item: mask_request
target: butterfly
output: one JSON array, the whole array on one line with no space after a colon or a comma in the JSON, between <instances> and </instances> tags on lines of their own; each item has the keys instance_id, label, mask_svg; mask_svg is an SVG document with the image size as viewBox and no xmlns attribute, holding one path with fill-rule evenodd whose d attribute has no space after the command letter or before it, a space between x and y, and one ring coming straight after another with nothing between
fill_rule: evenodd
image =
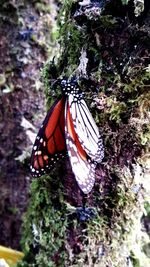
<instances>
[{"instance_id":1,"label":"butterfly","mask_svg":"<svg viewBox=\"0 0 150 267\"><path fill-rule=\"evenodd\" d=\"M98 129L83 97L83 94L77 82L73 80L62 79L60 82L60 86L62 90L62 98L57 100L50 109L40 129L34 144L31 159L31 172L34 177L37 177L51 170L55 165L58 160L68 154L74 175L79 186L83 193L88 194L93 188L95 180L95 170L97 163L101 162L104 156L104 149L102 139Z\"/></svg>"}]
</instances>

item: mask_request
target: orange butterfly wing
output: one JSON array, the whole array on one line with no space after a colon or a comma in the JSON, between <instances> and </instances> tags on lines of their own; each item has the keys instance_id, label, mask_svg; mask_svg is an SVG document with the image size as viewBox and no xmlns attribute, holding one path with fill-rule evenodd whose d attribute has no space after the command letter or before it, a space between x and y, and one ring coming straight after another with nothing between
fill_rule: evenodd
<instances>
[{"instance_id":1,"label":"orange butterfly wing","mask_svg":"<svg viewBox=\"0 0 150 267\"><path fill-rule=\"evenodd\" d=\"M56 100L56 101L50 109L45 118L36 138L33 148L31 158L31 167L30 167L32 175L35 177L39 177L53 168L55 163L60 159L66 155L65 132L64 134L65 123L64 116L65 104L65 100L66 99L62 98L60 100Z\"/></svg>"}]
</instances>

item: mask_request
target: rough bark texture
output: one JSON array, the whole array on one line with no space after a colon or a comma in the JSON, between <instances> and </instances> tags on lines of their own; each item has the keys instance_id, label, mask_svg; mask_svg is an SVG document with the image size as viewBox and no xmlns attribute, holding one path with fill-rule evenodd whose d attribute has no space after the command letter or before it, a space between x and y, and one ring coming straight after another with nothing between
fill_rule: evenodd
<instances>
[{"instance_id":1,"label":"rough bark texture","mask_svg":"<svg viewBox=\"0 0 150 267\"><path fill-rule=\"evenodd\" d=\"M63 1L59 17L59 38L60 50L53 62L48 62L43 71L43 75L48 92L51 88L51 100L53 94L57 95L49 85L49 81L65 76L69 77L73 75L77 76L85 94L86 100L96 121L102 132L105 148L105 157L102 163L97 168L95 185L91 193L85 197L78 188L71 170L68 159L56 166L55 170L48 176L44 176L32 182L30 203L25 220L23 234L23 244L25 255L24 261L18 266L39 266L43 267L58 266L94 266L107 267L149 266L150 262L147 244L148 232L142 233L141 219L143 218L142 224L149 229L149 217L144 217L143 212L145 205L149 207L144 198L149 199L148 176L150 130L149 125L149 115L148 111L150 102L149 85L149 71L148 58L150 38L149 33L149 24L150 16L149 7L146 0L143 6L139 6L139 1L117 1ZM80 209L84 204L93 211L91 218L87 219L87 215Z\"/></svg>"},{"instance_id":2,"label":"rough bark texture","mask_svg":"<svg viewBox=\"0 0 150 267\"><path fill-rule=\"evenodd\" d=\"M29 172L29 165L32 146L32 140L36 131L36 127L39 128L41 121L44 117L45 108L43 86L41 82L40 70L49 55L51 43L53 45L52 30L52 26L55 22L56 11L56 7L51 0L46 1L41 5L39 2L18 0L14 1L0 1L0 234L0 245L4 245L16 249L21 249L20 244L21 232L22 216L25 211L28 204L29 194L29 190L31 179ZM53 14L50 14L50 7L53 8Z\"/></svg>"}]
</instances>

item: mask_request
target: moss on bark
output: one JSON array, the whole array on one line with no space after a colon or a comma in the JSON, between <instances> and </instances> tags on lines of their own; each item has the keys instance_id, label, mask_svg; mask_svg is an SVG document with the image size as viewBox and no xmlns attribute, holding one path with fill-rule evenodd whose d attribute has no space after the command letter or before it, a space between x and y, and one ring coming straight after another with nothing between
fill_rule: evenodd
<instances>
[{"instance_id":1,"label":"moss on bark","mask_svg":"<svg viewBox=\"0 0 150 267\"><path fill-rule=\"evenodd\" d=\"M121 0L119 5L114 1L103 2L102 6L96 6L97 10L91 9L96 5L92 1L92 7L83 6L77 1L64 1L59 18L59 25L60 33L58 41L60 45L59 55L53 63L49 62L45 67L43 73L44 79L47 86L46 93L48 94L50 80L65 76L69 77L75 74L79 78L87 100L97 124L101 129L105 146L105 157L102 164L97 167L95 185L93 191L85 197L77 187L67 159L64 167L62 163L48 176L44 176L39 179L33 181L31 188L31 199L24 225L23 245L25 252L25 260L18 266L98 266L102 267L109 266L117 267L122 266L150 266L150 260L143 248L147 243L143 237L140 223L143 213L145 197L149 201L147 184L149 171L149 144L150 138L149 115L149 106L150 102L149 83L150 74L148 62L148 52L150 39L148 31L149 27L147 22L149 18L148 12L140 14L136 17L134 13L134 6L132 2L122 5ZM95 216L90 220L84 221L76 208L82 206L86 201L86 207L93 207ZM60 94L51 88L51 94L49 98L50 102L53 94Z\"/></svg>"}]
</instances>

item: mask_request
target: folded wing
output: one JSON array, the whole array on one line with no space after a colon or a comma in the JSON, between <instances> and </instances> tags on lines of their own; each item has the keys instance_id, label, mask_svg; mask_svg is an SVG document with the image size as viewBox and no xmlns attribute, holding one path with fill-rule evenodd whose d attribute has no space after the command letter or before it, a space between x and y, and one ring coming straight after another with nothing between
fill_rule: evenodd
<instances>
[{"instance_id":1,"label":"folded wing","mask_svg":"<svg viewBox=\"0 0 150 267\"><path fill-rule=\"evenodd\" d=\"M64 130L65 126L64 116L65 106L65 100L66 99L62 98L60 100L56 100L56 101L50 109L46 116L36 138L33 148L31 158L31 167L30 165L31 172L34 177L39 177L53 168L55 163L60 159L66 155L66 151L65 134Z\"/></svg>"},{"instance_id":2,"label":"folded wing","mask_svg":"<svg viewBox=\"0 0 150 267\"><path fill-rule=\"evenodd\" d=\"M70 94L68 98L68 101L72 118L73 124L79 140L82 146L86 152L89 157L93 160L99 163L101 162L104 156L104 151L103 142L98 128L88 108L86 103L82 97L79 96L81 95L76 95Z\"/></svg>"},{"instance_id":3,"label":"folded wing","mask_svg":"<svg viewBox=\"0 0 150 267\"><path fill-rule=\"evenodd\" d=\"M77 182L81 190L86 194L88 194L92 189L94 185L95 179L95 169L96 165L95 163L91 161L86 152L83 148L79 140L75 130L72 117L70 112L70 108L67 101L66 102L65 114L66 122L65 128L66 142L67 148L70 161L72 168L72 170L75 176Z\"/></svg>"}]
</instances>

